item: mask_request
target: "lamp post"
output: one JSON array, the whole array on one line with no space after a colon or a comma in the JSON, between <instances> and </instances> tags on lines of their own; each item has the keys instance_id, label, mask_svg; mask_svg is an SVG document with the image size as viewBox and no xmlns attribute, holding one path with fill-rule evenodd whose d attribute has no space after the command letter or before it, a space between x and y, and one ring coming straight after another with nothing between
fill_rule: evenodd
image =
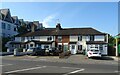
<instances>
[{"instance_id":1,"label":"lamp post","mask_svg":"<svg viewBox=\"0 0 120 75\"><path fill-rule=\"evenodd\" d=\"M116 38L116 56L118 56L118 38Z\"/></svg>"}]
</instances>

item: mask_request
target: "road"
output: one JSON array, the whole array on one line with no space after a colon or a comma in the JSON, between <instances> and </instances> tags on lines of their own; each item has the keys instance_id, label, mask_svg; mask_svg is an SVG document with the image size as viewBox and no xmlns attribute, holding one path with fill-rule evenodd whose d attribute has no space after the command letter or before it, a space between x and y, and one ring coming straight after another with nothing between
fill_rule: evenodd
<instances>
[{"instance_id":1,"label":"road","mask_svg":"<svg viewBox=\"0 0 120 75\"><path fill-rule=\"evenodd\" d=\"M57 75L65 75L78 74L82 73L82 75L85 74L85 75L91 73L95 73L90 75L97 75L97 73L111 73L108 75L115 73L114 75L117 75L118 73L118 65L116 64L101 64L103 63L99 64L83 64L85 63L81 64L83 63L78 64L70 63L52 62L41 61L25 60L20 60L16 58L17 59L10 59L2 58L2 64L0 65L2 68L2 73L4 74L19 73L23 73L21 74L28 73L35 73L43 75L44 74L46 75L46 73L49 74L53 75L53 73ZM116 63L114 60L113 63ZM102 60L101 61L102 63Z\"/></svg>"}]
</instances>

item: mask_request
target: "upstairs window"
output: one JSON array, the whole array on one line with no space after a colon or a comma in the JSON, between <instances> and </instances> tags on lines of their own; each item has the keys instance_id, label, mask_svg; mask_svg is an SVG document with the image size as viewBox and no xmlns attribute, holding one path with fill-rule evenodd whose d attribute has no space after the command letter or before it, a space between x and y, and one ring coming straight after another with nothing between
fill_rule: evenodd
<instances>
[{"instance_id":1,"label":"upstairs window","mask_svg":"<svg viewBox=\"0 0 120 75\"><path fill-rule=\"evenodd\" d=\"M14 27L14 31L17 31L16 27L15 29Z\"/></svg>"},{"instance_id":2,"label":"upstairs window","mask_svg":"<svg viewBox=\"0 0 120 75\"><path fill-rule=\"evenodd\" d=\"M25 37L21 37L21 41L24 41L25 39Z\"/></svg>"},{"instance_id":3,"label":"upstairs window","mask_svg":"<svg viewBox=\"0 0 120 75\"><path fill-rule=\"evenodd\" d=\"M31 40L34 39L34 35L33 37L32 35Z\"/></svg>"},{"instance_id":4,"label":"upstairs window","mask_svg":"<svg viewBox=\"0 0 120 75\"><path fill-rule=\"evenodd\" d=\"M6 24L2 22L2 29L6 29Z\"/></svg>"},{"instance_id":5,"label":"upstairs window","mask_svg":"<svg viewBox=\"0 0 120 75\"><path fill-rule=\"evenodd\" d=\"M78 41L82 41L82 36L78 36Z\"/></svg>"},{"instance_id":6,"label":"upstairs window","mask_svg":"<svg viewBox=\"0 0 120 75\"><path fill-rule=\"evenodd\" d=\"M90 37L90 41L94 41L94 35L91 35Z\"/></svg>"},{"instance_id":7,"label":"upstairs window","mask_svg":"<svg viewBox=\"0 0 120 75\"><path fill-rule=\"evenodd\" d=\"M58 42L62 42L62 36L58 36Z\"/></svg>"},{"instance_id":8,"label":"upstairs window","mask_svg":"<svg viewBox=\"0 0 120 75\"><path fill-rule=\"evenodd\" d=\"M8 28L9 31L11 28L11 27L9 23L7 28Z\"/></svg>"},{"instance_id":9,"label":"upstairs window","mask_svg":"<svg viewBox=\"0 0 120 75\"><path fill-rule=\"evenodd\" d=\"M51 41L52 40L52 36L49 36L47 39L47 41Z\"/></svg>"}]
</instances>

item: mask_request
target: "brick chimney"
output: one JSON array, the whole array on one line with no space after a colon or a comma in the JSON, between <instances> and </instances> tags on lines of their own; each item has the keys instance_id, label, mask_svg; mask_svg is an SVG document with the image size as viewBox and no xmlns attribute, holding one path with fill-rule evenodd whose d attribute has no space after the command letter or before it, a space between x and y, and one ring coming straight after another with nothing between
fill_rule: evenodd
<instances>
[{"instance_id":1,"label":"brick chimney","mask_svg":"<svg viewBox=\"0 0 120 75\"><path fill-rule=\"evenodd\" d=\"M37 26L33 23L31 25L31 32L35 32Z\"/></svg>"},{"instance_id":2,"label":"brick chimney","mask_svg":"<svg viewBox=\"0 0 120 75\"><path fill-rule=\"evenodd\" d=\"M57 32L58 31L62 29L61 27L61 24L59 23L57 23L56 28Z\"/></svg>"}]
</instances>

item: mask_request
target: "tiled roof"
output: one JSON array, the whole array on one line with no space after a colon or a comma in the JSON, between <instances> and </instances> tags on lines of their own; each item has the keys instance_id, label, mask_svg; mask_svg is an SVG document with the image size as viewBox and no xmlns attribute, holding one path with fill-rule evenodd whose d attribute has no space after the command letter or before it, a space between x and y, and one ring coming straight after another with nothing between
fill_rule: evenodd
<instances>
[{"instance_id":1,"label":"tiled roof","mask_svg":"<svg viewBox=\"0 0 120 75\"><path fill-rule=\"evenodd\" d=\"M11 17L10 10L8 9L0 9L1 14L0 12L1 16L2 14L2 20L12 23L13 22Z\"/></svg>"},{"instance_id":2,"label":"tiled roof","mask_svg":"<svg viewBox=\"0 0 120 75\"><path fill-rule=\"evenodd\" d=\"M70 28L62 29L58 31L57 32L56 28L45 28L45 29L33 32L29 32L24 34L19 34L16 36L20 37L33 36L45 36L58 35L105 35L105 33L103 33L95 29L91 28Z\"/></svg>"}]
</instances>

